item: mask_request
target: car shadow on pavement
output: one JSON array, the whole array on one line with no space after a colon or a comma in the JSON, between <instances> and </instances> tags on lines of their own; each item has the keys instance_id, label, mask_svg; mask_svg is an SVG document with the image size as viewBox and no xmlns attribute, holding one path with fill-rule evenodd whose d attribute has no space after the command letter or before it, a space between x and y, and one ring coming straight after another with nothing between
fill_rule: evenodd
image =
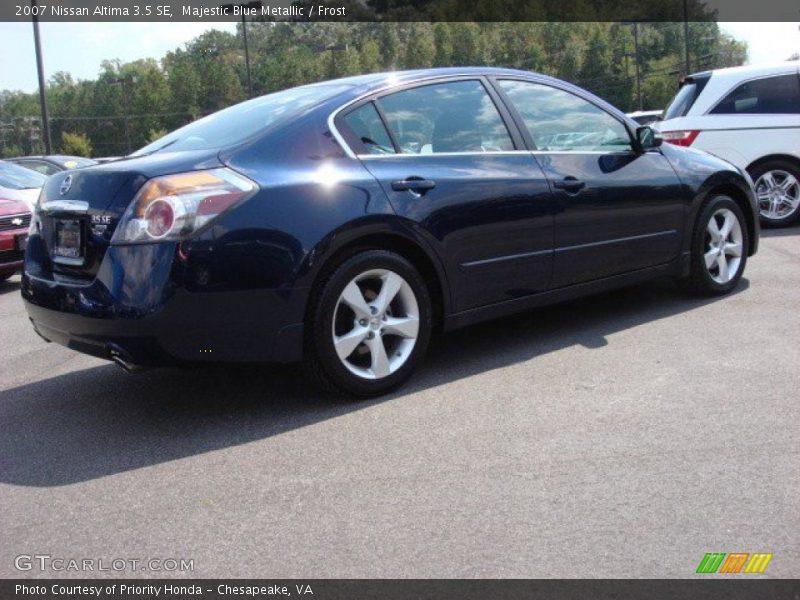
<instances>
[{"instance_id":1,"label":"car shadow on pavement","mask_svg":"<svg viewBox=\"0 0 800 600\"><path fill-rule=\"evenodd\" d=\"M0 294L12 293L13 292L19 293L21 285L20 280L18 276L13 276L10 280L0 281Z\"/></svg>"},{"instance_id":2,"label":"car shadow on pavement","mask_svg":"<svg viewBox=\"0 0 800 600\"><path fill-rule=\"evenodd\" d=\"M767 238L786 237L800 234L800 226L796 225L791 225L793 226L778 228L770 228L762 227L760 235L761 238Z\"/></svg>"},{"instance_id":3,"label":"car shadow on pavement","mask_svg":"<svg viewBox=\"0 0 800 600\"><path fill-rule=\"evenodd\" d=\"M110 364L59 375L0 392L0 482L17 485L43 487L72 484L258 440L385 402L402 400L404 396L497 368L521 362L576 344L591 348L603 348L607 335L723 300L689 298L670 281L659 281L536 310L435 337L424 366L405 387L386 397L363 402L343 402L321 394L304 380L299 366L219 366L190 369L155 369L133 376ZM744 278L735 293L746 290L749 282Z\"/></svg>"}]
</instances>

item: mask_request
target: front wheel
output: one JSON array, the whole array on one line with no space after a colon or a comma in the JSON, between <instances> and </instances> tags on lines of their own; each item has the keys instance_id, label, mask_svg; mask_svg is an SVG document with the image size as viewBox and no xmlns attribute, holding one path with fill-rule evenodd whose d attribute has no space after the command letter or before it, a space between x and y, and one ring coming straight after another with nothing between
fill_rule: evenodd
<instances>
[{"instance_id":1,"label":"front wheel","mask_svg":"<svg viewBox=\"0 0 800 600\"><path fill-rule=\"evenodd\" d=\"M407 260L395 253L382 250L365 250L349 258L336 268L312 296L306 329L305 366L323 388L335 393L363 397L377 396L397 387L407 380L425 353L432 329L432 311L430 297L423 278Z\"/></svg>"},{"instance_id":2,"label":"front wheel","mask_svg":"<svg viewBox=\"0 0 800 600\"><path fill-rule=\"evenodd\" d=\"M745 267L749 245L748 232L742 211L733 199L724 195L716 195L707 202L700 213L693 234L691 253L691 273L686 283L692 292L702 295L719 295L728 293L738 284Z\"/></svg>"}]
</instances>

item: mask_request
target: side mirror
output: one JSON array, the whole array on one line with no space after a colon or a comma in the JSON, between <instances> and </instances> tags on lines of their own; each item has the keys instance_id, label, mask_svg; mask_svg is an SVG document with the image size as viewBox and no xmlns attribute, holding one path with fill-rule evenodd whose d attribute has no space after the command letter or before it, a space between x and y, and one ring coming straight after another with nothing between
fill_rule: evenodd
<instances>
[{"instance_id":1,"label":"side mirror","mask_svg":"<svg viewBox=\"0 0 800 600\"><path fill-rule=\"evenodd\" d=\"M663 140L659 134L649 126L641 126L636 129L636 136L642 150L645 151L660 146Z\"/></svg>"}]
</instances>

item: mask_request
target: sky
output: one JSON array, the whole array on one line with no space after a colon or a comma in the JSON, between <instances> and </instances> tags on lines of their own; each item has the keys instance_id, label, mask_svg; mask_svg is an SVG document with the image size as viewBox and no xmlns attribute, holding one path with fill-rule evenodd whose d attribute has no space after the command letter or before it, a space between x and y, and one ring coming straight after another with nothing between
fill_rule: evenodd
<instances>
[{"instance_id":1,"label":"sky","mask_svg":"<svg viewBox=\"0 0 800 600\"><path fill-rule=\"evenodd\" d=\"M93 79L99 74L101 61L108 59L119 59L123 62L149 57L160 59L169 51L182 46L196 36L211 28L235 31L235 23L40 23L43 50L45 77L59 71L69 71L75 79ZM33 92L38 88L31 23L0 22L0 88ZM770 23L719 23L722 30L749 43L749 62L753 64L786 60L793 52L800 52L800 22Z\"/></svg>"}]
</instances>

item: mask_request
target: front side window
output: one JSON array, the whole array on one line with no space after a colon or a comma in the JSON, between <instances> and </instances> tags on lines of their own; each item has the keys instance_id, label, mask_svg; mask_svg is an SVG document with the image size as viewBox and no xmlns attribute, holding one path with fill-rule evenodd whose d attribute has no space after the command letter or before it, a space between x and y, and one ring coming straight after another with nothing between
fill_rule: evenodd
<instances>
[{"instance_id":1,"label":"front side window","mask_svg":"<svg viewBox=\"0 0 800 600\"><path fill-rule=\"evenodd\" d=\"M599 107L571 93L547 85L529 82L502 79L499 83L519 113L538 150L549 151L625 151L631 149L631 141L627 129L622 123Z\"/></svg>"},{"instance_id":2,"label":"front side window","mask_svg":"<svg viewBox=\"0 0 800 600\"><path fill-rule=\"evenodd\" d=\"M800 114L800 80L796 74L790 74L754 80L742 83L731 92L712 109L709 114Z\"/></svg>"},{"instance_id":3,"label":"front side window","mask_svg":"<svg viewBox=\"0 0 800 600\"><path fill-rule=\"evenodd\" d=\"M403 154L428 154L462 152L498 152L514 150L514 145L509 133L493 101L480 81L470 80L427 85L398 92L382 97L378 101Z\"/></svg>"}]
</instances>

